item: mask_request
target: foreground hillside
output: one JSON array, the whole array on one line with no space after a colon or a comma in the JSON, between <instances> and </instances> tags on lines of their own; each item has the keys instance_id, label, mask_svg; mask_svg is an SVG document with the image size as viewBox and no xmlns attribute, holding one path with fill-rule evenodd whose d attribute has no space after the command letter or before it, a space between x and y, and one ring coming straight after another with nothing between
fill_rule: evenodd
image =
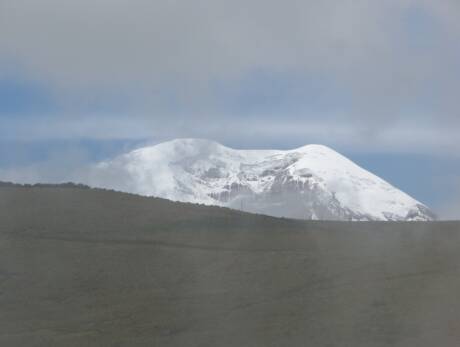
<instances>
[{"instance_id":1,"label":"foreground hillside","mask_svg":"<svg viewBox=\"0 0 460 347\"><path fill-rule=\"evenodd\" d=\"M376 223L302 222L247 214L222 208L179 203L107 191L68 187L29 187L1 186L0 194L0 346L356 346L457 346L460 342L460 302L457 297L460 290L460 224L452 222L414 223Z\"/></svg>"}]
</instances>

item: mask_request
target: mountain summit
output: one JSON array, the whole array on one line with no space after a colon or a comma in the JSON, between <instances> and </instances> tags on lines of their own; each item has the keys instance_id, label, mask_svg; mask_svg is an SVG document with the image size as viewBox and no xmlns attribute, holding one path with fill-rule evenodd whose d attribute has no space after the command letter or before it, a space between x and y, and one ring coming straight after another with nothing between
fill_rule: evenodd
<instances>
[{"instance_id":1,"label":"mountain summit","mask_svg":"<svg viewBox=\"0 0 460 347\"><path fill-rule=\"evenodd\" d=\"M86 183L93 186L112 189L144 195L161 197L178 201L224 206L251 212L291 218L329 220L376 220L399 221L432 220L436 217L427 207L373 174L365 170L330 148L320 145L310 145L290 150L235 150L212 141L199 139L178 139L152 146L138 149L110 160L102 162L92 167Z\"/></svg>"}]
</instances>

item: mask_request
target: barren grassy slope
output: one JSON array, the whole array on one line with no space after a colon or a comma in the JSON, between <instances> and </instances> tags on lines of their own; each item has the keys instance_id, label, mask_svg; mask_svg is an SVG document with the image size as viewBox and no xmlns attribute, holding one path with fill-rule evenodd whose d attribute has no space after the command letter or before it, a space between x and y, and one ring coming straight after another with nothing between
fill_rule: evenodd
<instances>
[{"instance_id":1,"label":"barren grassy slope","mask_svg":"<svg viewBox=\"0 0 460 347\"><path fill-rule=\"evenodd\" d=\"M38 188L0 187L0 346L418 346L456 346L460 344L460 223L363 223L301 222L251 215L220 208L182 204L107 191L74 188L44 187Z\"/></svg>"}]
</instances>

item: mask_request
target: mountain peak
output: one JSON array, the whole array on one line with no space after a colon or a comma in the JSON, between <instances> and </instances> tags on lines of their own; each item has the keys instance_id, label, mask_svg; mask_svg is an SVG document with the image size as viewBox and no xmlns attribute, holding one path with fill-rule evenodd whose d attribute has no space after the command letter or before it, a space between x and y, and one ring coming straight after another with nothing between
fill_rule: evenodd
<instances>
[{"instance_id":1,"label":"mountain peak","mask_svg":"<svg viewBox=\"0 0 460 347\"><path fill-rule=\"evenodd\" d=\"M330 153L330 152L337 153L336 151L325 145L317 144L308 144L294 149L291 151L301 151L299 152L312 151Z\"/></svg>"},{"instance_id":2,"label":"mountain peak","mask_svg":"<svg viewBox=\"0 0 460 347\"><path fill-rule=\"evenodd\" d=\"M172 145L193 146L222 146L221 144L215 141L207 139L201 138L178 138L166 142L160 143L165 145L168 144Z\"/></svg>"},{"instance_id":3,"label":"mountain peak","mask_svg":"<svg viewBox=\"0 0 460 347\"><path fill-rule=\"evenodd\" d=\"M93 186L115 189L143 195L152 195L173 200L231 207L247 211L279 216L308 219L366 220L432 220L434 216L427 207L373 174L365 170L329 147L317 144L306 145L292 150L238 150L229 148L211 140L191 138L182 138L139 149L95 166L91 171L87 183Z\"/></svg>"}]
</instances>

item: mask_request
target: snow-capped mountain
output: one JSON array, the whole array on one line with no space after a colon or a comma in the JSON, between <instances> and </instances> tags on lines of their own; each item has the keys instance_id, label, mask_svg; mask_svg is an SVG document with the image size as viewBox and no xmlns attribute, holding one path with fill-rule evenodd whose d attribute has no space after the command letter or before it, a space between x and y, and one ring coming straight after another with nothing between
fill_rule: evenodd
<instances>
[{"instance_id":1,"label":"snow-capped mountain","mask_svg":"<svg viewBox=\"0 0 460 347\"><path fill-rule=\"evenodd\" d=\"M309 145L291 150L235 150L212 141L197 139L179 139L152 146L138 149L111 160L99 163L92 168L85 183L95 186L150 196L156 196L178 201L224 206L269 215L308 219L341 220L431 220L436 217L427 207L373 174L361 168L348 159L329 148L321 145Z\"/></svg>"}]
</instances>

